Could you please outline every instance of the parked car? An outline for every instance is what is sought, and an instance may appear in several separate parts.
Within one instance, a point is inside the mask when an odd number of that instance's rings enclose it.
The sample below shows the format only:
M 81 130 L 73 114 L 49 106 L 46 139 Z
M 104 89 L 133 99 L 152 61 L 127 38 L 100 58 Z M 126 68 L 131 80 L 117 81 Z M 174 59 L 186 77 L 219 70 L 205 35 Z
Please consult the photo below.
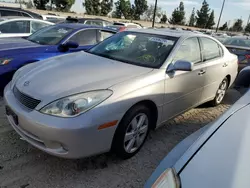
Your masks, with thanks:
M 55 15 L 47 14 L 49 15 L 40 15 L 44 18 L 42 19 L 53 23 L 60 23 L 65 21 L 66 19 L 66 17 L 59 16 Z
M 42 28 L 48 26 L 53 25 L 53 23 L 37 19 L 21 17 L 1 17 L 0 20 L 0 38 L 13 37 L 26 37 L 37 31 Z
M 243 69 L 245 67 L 250 65 L 250 38 L 246 36 L 240 36 L 235 37 L 227 38 L 223 43 L 229 50 L 232 54 L 233 53 L 238 56 L 239 62 L 239 71 Z
M 92 25 L 105 27 L 111 25 L 112 25 L 112 23 L 108 21 L 102 19 L 94 18 L 79 18 L 67 17 L 65 23 L 79 23 L 88 25 Z
M 20 8 L 6 7 L 1 7 L 0 5 L 0 17 L 11 16 L 15 16 L 15 17 L 19 16 L 31 18 L 38 19 L 43 19 L 42 16 L 36 13 L 26 10 Z
M 94 45 L 115 33 L 115 31 L 106 29 L 100 27 L 94 26 L 88 26 L 76 24 L 58 24 L 40 30 L 35 33 L 26 39 L 22 38 L 17 39 L 13 38 L 4 39 L 0 40 L 0 56 L 2 57 L 0 61 L 0 78 L 1 82 L 0 84 L 2 88 L 11 80 L 12 76 L 17 69 L 27 64 L 35 62 L 49 58 L 55 56 L 63 54 L 75 52 L 88 49 Z
M 126 30 L 127 28 L 125 26 L 113 25 L 109 25 L 111 26 L 106 26 L 106 28 L 112 29 L 118 31 L 116 32 L 121 32 Z
M 118 22 L 114 22 L 113 25 L 118 26 L 122 26 L 126 28 L 133 28 L 142 29 L 142 26 L 138 24 L 132 23 L 126 23 Z
M 7 107 L 7 116 L 12 126 L 21 137 L 34 146 L 52 155 L 67 158 L 80 158 L 110 151 L 125 159 L 131 157 L 137 153 L 143 145 L 150 130 L 158 127 L 168 120 L 200 104 L 210 101 L 213 106 L 221 103 L 228 87 L 232 85 L 237 74 L 237 57 L 229 52 L 224 46 L 211 37 L 204 35 L 199 35 L 192 32 L 175 31 L 145 30 L 138 29 L 134 31 L 126 31 L 118 33 L 93 47 L 86 52 L 80 52 L 56 57 L 23 67 L 16 72 L 11 82 L 5 87 L 4 98 Z
M 204 127 L 185 139 L 176 146 L 162 161 L 145 184 L 144 188 L 158 188 L 162 187 L 175 188 L 227 188 L 231 188 L 250 187 L 250 181 L 247 175 L 250 168 L 249 157 L 250 137 L 249 126 L 250 96 L 249 88 L 247 93 L 241 98 L 226 112 L 214 122 Z

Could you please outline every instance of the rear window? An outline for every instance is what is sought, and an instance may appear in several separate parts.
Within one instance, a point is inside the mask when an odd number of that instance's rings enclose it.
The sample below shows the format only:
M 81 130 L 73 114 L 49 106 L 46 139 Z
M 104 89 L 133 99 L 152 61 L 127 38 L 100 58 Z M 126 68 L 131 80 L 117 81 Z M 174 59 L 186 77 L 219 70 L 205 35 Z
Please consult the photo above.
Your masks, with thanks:
M 250 47 L 250 39 L 233 38 L 227 38 L 229 39 L 224 40 L 223 44 L 226 45 L 238 46 L 243 47 Z

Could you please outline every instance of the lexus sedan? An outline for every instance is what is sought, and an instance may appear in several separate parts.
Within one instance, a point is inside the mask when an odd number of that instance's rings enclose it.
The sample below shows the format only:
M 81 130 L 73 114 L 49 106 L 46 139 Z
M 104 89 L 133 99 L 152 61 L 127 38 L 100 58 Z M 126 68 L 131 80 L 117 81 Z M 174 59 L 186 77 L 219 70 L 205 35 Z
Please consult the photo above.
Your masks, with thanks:
M 47 59 L 39 63 L 27 65 L 16 72 L 12 80 L 4 90 L 4 99 L 6 103 L 6 111 L 8 119 L 12 126 L 23 139 L 39 149 L 56 156 L 67 158 L 80 158 L 110 151 L 114 152 L 119 156 L 126 159 L 136 154 L 144 144 L 150 130 L 158 127 L 170 119 L 200 104 L 210 101 L 213 106 L 221 103 L 228 87 L 233 83 L 237 74 L 237 57 L 229 52 L 220 42 L 208 36 L 185 31 L 164 31 L 151 29 L 145 30 L 126 31 L 118 33 L 98 44 L 86 52 L 79 52 Z
M 250 92 L 248 87 L 247 93 L 234 104 L 230 109 L 214 122 L 204 127 L 185 139 L 180 143 L 165 157 L 146 183 L 144 188 L 181 188 L 237 188 L 250 187 L 250 180 L 248 175 L 250 172 L 250 165 L 249 160 L 250 154 L 249 150 L 250 144 L 250 133 L 249 124 L 250 120 L 249 116 L 250 108 Z
M 89 49 L 99 42 L 111 36 L 116 33 L 114 30 L 102 28 L 103 27 L 74 24 L 59 24 L 57 25 L 53 25 L 42 29 L 33 34 L 27 38 L 15 38 L 1 39 L 0 42 L 0 84 L 0 91 L 11 79 L 15 71 L 21 67 L 27 64 L 37 62 L 51 57 L 60 55 Z

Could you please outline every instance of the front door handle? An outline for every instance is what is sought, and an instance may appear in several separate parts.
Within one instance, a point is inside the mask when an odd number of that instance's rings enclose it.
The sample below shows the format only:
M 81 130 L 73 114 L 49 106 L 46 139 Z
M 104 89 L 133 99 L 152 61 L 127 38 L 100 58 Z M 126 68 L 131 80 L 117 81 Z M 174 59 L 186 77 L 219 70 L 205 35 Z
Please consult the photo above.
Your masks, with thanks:
M 201 71 L 197 74 L 199 75 L 200 75 L 200 76 L 205 74 L 207 72 L 204 70 L 199 70 Z

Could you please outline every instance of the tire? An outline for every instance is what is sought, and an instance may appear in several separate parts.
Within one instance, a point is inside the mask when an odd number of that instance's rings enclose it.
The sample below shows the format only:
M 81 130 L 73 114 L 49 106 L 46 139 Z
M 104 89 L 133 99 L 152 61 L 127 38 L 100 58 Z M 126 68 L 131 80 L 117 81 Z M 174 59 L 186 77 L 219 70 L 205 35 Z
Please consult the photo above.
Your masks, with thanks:
M 118 127 L 115 133 L 114 140 L 113 138 L 112 150 L 117 156 L 123 159 L 127 159 L 130 158 L 136 154 L 141 148 L 144 144 L 148 135 L 151 126 L 153 122 L 153 119 L 150 112 L 149 108 L 143 105 L 137 105 L 131 108 L 125 115 L 118 126 Z M 127 139 L 125 136 L 127 133 Z M 128 141 L 125 141 L 125 137 L 126 139 Z M 142 122 L 141 124 L 138 122 Z
M 222 102 L 224 98 L 229 85 L 229 82 L 227 78 L 224 78 L 222 82 L 221 82 L 219 87 L 217 91 L 216 92 L 215 98 L 211 101 L 211 105 L 214 106 L 218 106 Z

